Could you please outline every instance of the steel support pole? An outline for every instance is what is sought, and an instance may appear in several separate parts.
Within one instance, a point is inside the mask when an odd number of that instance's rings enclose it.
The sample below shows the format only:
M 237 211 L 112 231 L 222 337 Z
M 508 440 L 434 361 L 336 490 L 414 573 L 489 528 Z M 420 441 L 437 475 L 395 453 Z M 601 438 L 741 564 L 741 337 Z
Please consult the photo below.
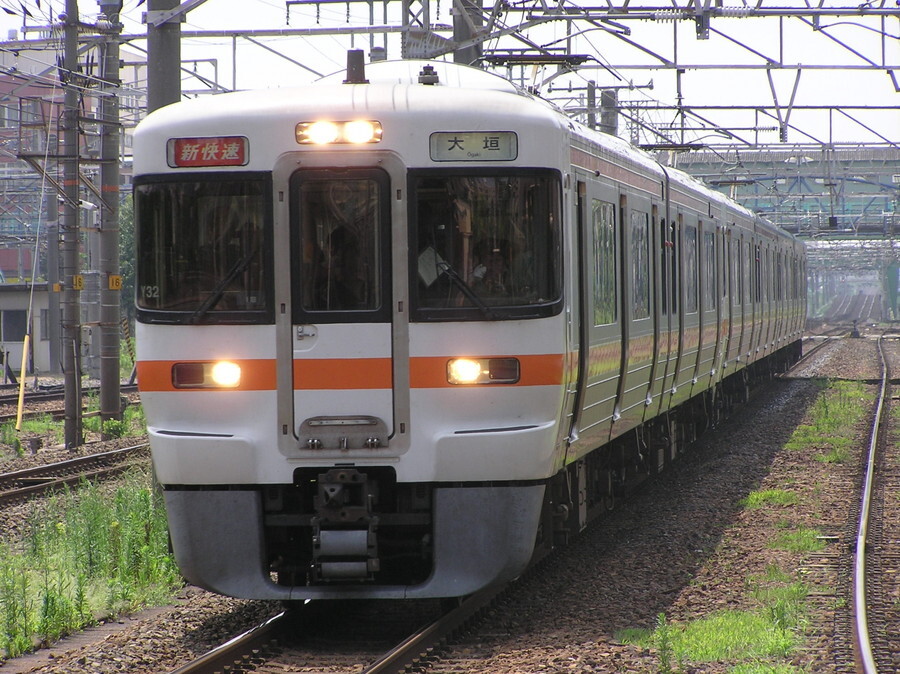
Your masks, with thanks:
M 100 7 L 108 22 L 108 32 L 101 72 L 101 94 L 99 113 L 101 121 L 101 192 L 103 199 L 99 233 L 100 306 L 100 406 L 101 422 L 121 418 L 120 383 L 120 330 L 121 280 L 119 265 L 119 248 L 120 118 L 118 96 L 120 81 L 120 52 L 118 39 L 122 26 L 119 20 L 122 3 L 102 0 Z
M 65 87 L 61 129 L 63 144 L 63 191 L 66 199 L 60 225 L 61 271 L 62 296 L 61 300 L 63 333 L 62 348 L 63 373 L 65 382 L 65 447 L 71 451 L 83 444 L 81 387 L 80 376 L 81 327 L 80 314 L 80 291 L 82 284 L 79 261 L 80 226 L 79 191 L 79 136 L 78 125 L 79 95 L 74 81 L 78 68 L 78 11 L 77 0 L 66 0 L 66 14 L 62 18 L 64 37 L 63 68 L 60 75 Z
M 148 84 L 147 111 L 151 112 L 157 109 L 179 101 L 181 97 L 181 75 L 180 70 L 181 54 L 180 45 L 181 33 L 180 18 L 175 18 L 157 26 L 149 23 L 147 28 L 148 60 Z M 179 0 L 148 0 L 148 14 L 173 9 L 179 6 Z

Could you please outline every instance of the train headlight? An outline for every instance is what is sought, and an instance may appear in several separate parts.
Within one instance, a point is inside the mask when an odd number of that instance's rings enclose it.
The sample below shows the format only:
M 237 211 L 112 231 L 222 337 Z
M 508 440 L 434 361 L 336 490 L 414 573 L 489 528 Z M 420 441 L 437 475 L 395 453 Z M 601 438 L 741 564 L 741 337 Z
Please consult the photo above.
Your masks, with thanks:
M 210 373 L 212 382 L 217 386 L 225 388 L 232 388 L 238 386 L 241 380 L 241 369 L 238 364 L 228 361 L 221 361 L 213 364 Z
M 448 361 L 447 366 L 447 377 L 448 383 L 456 385 L 477 384 L 512 384 L 518 382 L 520 375 L 519 360 L 514 358 L 456 358 Z
M 328 121 L 302 122 L 296 125 L 295 134 L 297 143 L 321 145 L 328 144 L 357 144 L 376 143 L 381 140 L 383 130 L 380 122 L 372 120 L 355 120 L 351 121 Z
M 357 121 L 347 122 L 344 126 L 344 137 L 348 142 L 356 144 L 375 142 L 379 139 L 381 128 L 379 123 L 370 121 L 361 120 Z
M 174 387 L 179 389 L 190 388 L 235 388 L 239 386 L 241 381 L 241 368 L 239 364 L 229 361 L 218 361 L 216 362 L 201 362 L 179 363 L 174 364 L 172 368 L 172 382 Z

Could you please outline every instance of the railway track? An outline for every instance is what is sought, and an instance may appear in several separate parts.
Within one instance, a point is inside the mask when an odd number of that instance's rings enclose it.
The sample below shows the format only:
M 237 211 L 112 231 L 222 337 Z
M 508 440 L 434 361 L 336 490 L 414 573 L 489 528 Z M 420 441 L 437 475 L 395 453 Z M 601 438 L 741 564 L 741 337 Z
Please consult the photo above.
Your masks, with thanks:
M 284 611 L 173 671 L 169 674 L 214 674 L 222 672 L 253 671 L 293 671 L 293 667 L 310 666 L 304 660 L 303 645 L 293 646 L 306 625 L 317 622 L 321 617 L 317 615 L 318 605 L 314 602 L 290 611 Z M 506 586 L 498 586 L 481 591 L 447 607 L 436 616 L 401 638 L 379 655 L 366 655 L 365 646 L 347 657 L 358 659 L 357 670 L 365 674 L 389 674 L 406 671 L 408 667 L 426 663 L 442 643 L 488 607 L 495 597 L 502 593 Z
M 0 474 L 0 505 L 6 505 L 26 499 L 39 494 L 49 492 L 79 483 L 83 480 L 99 480 L 122 473 L 140 461 L 146 461 L 149 457 L 149 444 L 143 443 L 137 445 L 100 453 L 92 454 L 63 461 L 8 473 Z
M 878 347 L 882 376 L 870 431 L 865 466 L 858 526 L 854 551 L 853 592 L 854 613 L 854 647 L 860 671 L 866 674 L 897 671 L 898 661 L 896 652 L 897 608 L 893 590 L 886 591 L 885 585 L 892 583 L 896 592 L 896 569 L 900 567 L 900 553 L 885 530 L 895 522 L 899 509 L 897 502 L 897 488 L 900 483 L 900 454 L 895 443 L 886 441 L 891 394 L 889 361 L 884 352 L 883 337 L 878 338 Z
M 63 400 L 65 396 L 65 391 L 64 387 L 60 385 L 37 389 L 26 389 L 25 394 L 25 400 L 26 404 L 36 402 L 44 402 L 58 400 Z M 0 391 L 0 407 L 11 405 L 13 406 L 18 404 L 18 387 L 4 386 Z M 123 394 L 137 392 L 137 384 L 122 384 L 119 389 Z M 95 386 L 87 386 L 82 389 L 82 393 L 86 395 L 99 392 L 99 387 Z

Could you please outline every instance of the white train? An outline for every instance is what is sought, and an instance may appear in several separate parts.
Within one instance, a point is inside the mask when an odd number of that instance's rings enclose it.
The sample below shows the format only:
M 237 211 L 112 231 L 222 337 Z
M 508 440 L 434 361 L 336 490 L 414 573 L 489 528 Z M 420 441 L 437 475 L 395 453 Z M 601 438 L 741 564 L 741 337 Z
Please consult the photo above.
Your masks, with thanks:
M 134 189 L 138 247 L 138 375 L 158 480 L 164 488 L 175 554 L 187 580 L 222 594 L 252 598 L 457 597 L 520 574 L 536 549 L 558 544 L 607 507 L 629 483 L 661 468 L 755 376 L 784 367 L 798 357 L 805 312 L 805 254 L 803 244 L 694 180 L 613 138 L 584 128 L 547 103 L 492 74 L 448 63 L 404 61 L 370 63 L 364 76 L 355 71 L 300 88 L 229 94 L 170 105 L 149 115 L 135 133 Z

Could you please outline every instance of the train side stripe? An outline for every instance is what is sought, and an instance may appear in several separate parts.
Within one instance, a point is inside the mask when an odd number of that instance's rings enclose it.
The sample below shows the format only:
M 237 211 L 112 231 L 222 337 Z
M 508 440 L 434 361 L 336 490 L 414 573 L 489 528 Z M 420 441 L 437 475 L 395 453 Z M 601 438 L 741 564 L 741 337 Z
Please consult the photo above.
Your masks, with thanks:
M 542 354 L 538 355 L 522 355 L 516 356 L 520 363 L 520 370 L 521 376 L 517 386 L 532 386 L 559 385 L 563 382 L 564 362 L 564 354 Z M 449 384 L 447 380 L 447 363 L 450 357 L 415 357 L 411 359 L 410 384 L 412 389 L 433 388 L 461 388 L 457 385 Z M 495 357 L 511 357 L 507 354 Z M 479 356 L 489 358 L 494 356 Z
M 388 358 L 362 358 L 358 359 L 313 359 L 295 360 L 293 364 L 294 390 L 371 390 L 392 388 L 392 361 Z M 521 368 L 521 379 L 515 386 L 536 386 L 559 385 L 563 382 L 564 354 L 517 355 Z M 410 386 L 415 389 L 456 387 L 448 383 L 446 367 L 451 356 L 431 356 L 427 357 L 415 357 L 410 360 Z M 143 392 L 206 391 L 223 389 L 176 389 L 172 384 L 171 367 L 177 362 L 198 362 L 181 360 L 177 361 L 140 361 L 137 365 L 139 389 Z M 271 359 L 234 360 L 243 368 L 241 385 L 231 391 L 260 391 L 276 389 L 276 361 Z
M 274 390 L 276 386 L 276 361 L 272 359 L 228 359 L 240 365 L 241 369 L 241 382 L 238 387 L 231 389 L 176 389 L 172 383 L 172 367 L 175 363 L 196 362 L 209 362 L 205 361 L 184 359 L 186 360 L 142 361 L 137 362 L 137 371 L 138 387 L 141 392 L 167 392 L 191 390 L 242 391 L 257 391 Z

